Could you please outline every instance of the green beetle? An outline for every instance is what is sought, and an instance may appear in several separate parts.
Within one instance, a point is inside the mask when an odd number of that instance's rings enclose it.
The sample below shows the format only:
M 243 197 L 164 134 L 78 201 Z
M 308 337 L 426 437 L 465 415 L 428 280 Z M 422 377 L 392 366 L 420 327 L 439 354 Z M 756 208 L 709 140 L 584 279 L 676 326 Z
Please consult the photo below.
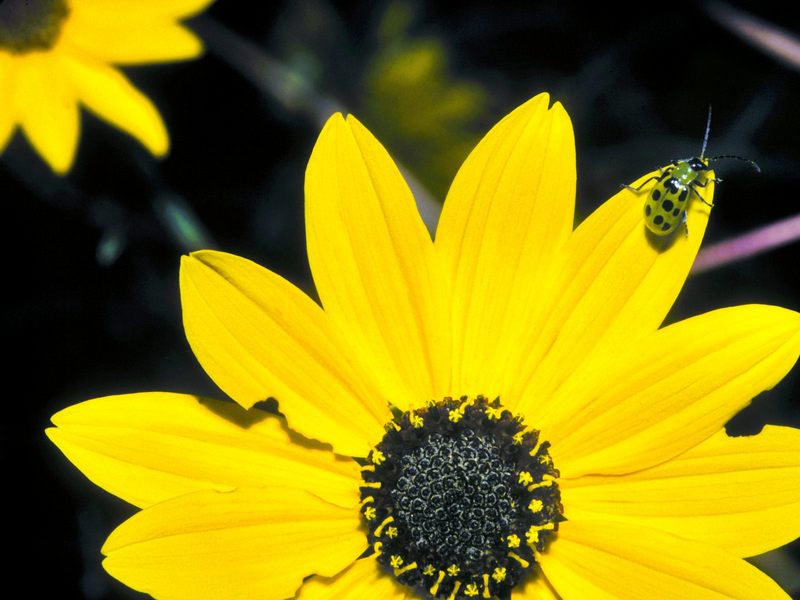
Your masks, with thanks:
M 626 185 L 622 186 L 637 193 L 650 181 L 657 181 L 649 193 L 644 205 L 645 222 L 648 229 L 657 236 L 669 236 L 681 222 L 688 237 L 687 209 L 693 193 L 703 202 L 710 207 L 714 204 L 703 198 L 697 188 L 706 188 L 709 181 L 722 182 L 717 178 L 707 178 L 706 173 L 711 170 L 711 164 L 721 159 L 738 159 L 749 163 L 760 173 L 760 168 L 754 161 L 734 155 L 725 155 L 713 157 L 704 157 L 710 129 L 711 117 L 711 107 L 709 107 L 706 129 L 700 155 L 692 158 L 673 160 L 670 164 L 659 169 L 659 175 L 648 178 L 636 187 Z

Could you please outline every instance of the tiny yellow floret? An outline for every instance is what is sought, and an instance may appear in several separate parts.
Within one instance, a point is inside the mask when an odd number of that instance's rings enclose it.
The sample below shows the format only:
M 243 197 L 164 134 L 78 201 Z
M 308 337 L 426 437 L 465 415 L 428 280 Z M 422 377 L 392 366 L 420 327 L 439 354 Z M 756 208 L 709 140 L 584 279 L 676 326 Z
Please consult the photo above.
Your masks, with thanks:
M 371 460 L 374 464 L 378 465 L 382 464 L 385 460 L 385 456 L 381 451 L 377 449 L 373 449 L 371 455 Z
M 529 503 L 528 508 L 531 512 L 536 513 L 542 510 L 544 506 L 543 502 L 538 499 L 534 499 Z

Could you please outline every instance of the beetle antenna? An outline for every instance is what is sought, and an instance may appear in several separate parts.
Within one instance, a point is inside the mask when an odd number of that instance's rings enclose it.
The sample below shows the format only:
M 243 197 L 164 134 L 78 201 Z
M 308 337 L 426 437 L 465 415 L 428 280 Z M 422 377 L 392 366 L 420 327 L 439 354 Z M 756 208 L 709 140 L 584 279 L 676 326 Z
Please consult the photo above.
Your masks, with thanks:
M 709 135 L 710 130 L 710 126 L 712 114 L 712 108 L 710 104 L 708 110 L 707 122 L 705 131 L 704 138 L 701 150 L 700 157 L 701 160 L 705 158 L 705 152 Z
M 708 160 L 714 162 L 721 159 L 735 159 L 743 161 L 748 163 L 757 171 L 755 172 L 761 173 L 761 170 L 758 164 L 754 161 L 740 156 L 734 155 L 722 155 L 714 157 L 709 157 Z

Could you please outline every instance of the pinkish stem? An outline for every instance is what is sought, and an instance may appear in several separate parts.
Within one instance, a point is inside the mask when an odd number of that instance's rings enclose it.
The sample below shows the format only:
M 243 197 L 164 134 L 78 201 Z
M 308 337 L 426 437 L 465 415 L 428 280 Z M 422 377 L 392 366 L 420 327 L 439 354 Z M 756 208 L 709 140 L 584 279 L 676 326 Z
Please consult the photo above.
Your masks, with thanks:
M 732 239 L 714 244 L 704 249 L 699 253 L 690 274 L 696 274 L 723 266 L 790 243 L 800 239 L 800 215 L 795 215 Z

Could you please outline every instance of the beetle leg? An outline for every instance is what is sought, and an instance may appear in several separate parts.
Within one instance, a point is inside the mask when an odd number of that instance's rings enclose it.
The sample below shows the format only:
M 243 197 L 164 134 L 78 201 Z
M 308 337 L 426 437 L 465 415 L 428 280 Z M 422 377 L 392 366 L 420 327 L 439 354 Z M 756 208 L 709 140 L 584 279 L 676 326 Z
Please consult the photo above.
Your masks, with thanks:
M 696 189 L 696 187 L 705 187 L 705 185 L 701 186 L 698 185 L 700 184 L 694 184 L 689 186 L 691 189 L 703 203 L 710 207 L 714 207 L 714 204 L 704 199 Z
M 648 183 L 654 180 L 658 180 L 661 176 L 652 176 L 644 181 L 638 186 L 635 187 L 630 185 L 625 184 L 621 184 L 620 188 L 623 188 L 638 192 Z

